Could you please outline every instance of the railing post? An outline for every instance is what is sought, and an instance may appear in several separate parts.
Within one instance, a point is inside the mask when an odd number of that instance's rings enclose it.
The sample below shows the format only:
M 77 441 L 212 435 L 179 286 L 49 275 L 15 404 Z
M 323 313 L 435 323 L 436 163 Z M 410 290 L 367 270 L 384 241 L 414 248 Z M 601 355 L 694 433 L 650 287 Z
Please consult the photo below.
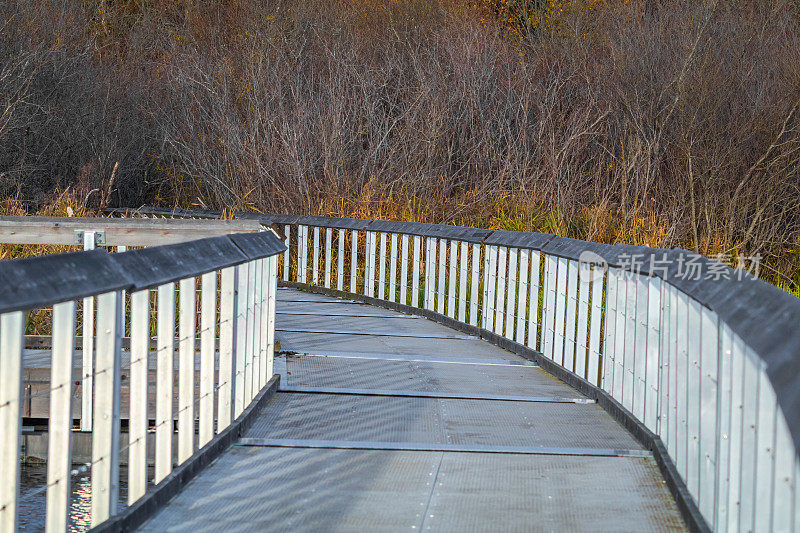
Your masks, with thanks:
M 461 241 L 460 246 L 460 261 L 459 268 L 460 282 L 458 298 L 458 320 L 461 322 L 466 322 L 467 289 L 468 275 L 467 265 L 469 245 L 467 241 Z
M 471 273 L 471 296 L 469 320 L 470 325 L 478 326 L 479 302 L 479 296 L 480 274 L 479 270 L 481 250 L 481 243 L 474 243 L 472 246 Z
M 349 288 L 350 292 L 354 294 L 358 292 L 357 283 L 358 253 L 358 230 L 352 230 L 351 235 L 351 254 L 350 277 L 350 284 Z
M 436 293 L 436 311 L 440 314 L 445 314 L 445 298 L 447 251 L 447 240 L 442 238 L 438 242 L 439 253 L 438 264 L 438 281 Z
M 518 249 L 514 248 L 510 248 L 508 262 L 508 279 L 507 298 L 505 328 L 505 337 L 514 341 L 515 316 L 517 287 Z
M 326 228 L 325 249 L 325 262 L 324 285 L 327 288 L 331 288 L 332 257 L 332 228 Z
M 503 328 L 505 315 L 505 295 L 507 275 L 506 273 L 507 267 L 507 248 L 503 247 L 497 247 L 497 254 L 498 261 L 497 268 L 497 280 L 495 304 L 495 315 L 493 332 L 502 336 L 504 332 Z
M 283 280 L 287 282 L 289 281 L 290 259 L 290 242 L 291 226 L 287 224 L 285 227 L 285 233 L 286 237 L 285 241 L 286 249 L 283 254 Z
M 18 510 L 20 471 L 20 461 L 22 390 L 22 355 L 24 342 L 25 312 L 17 311 L 0 315 L 0 389 L 0 426 L 4 435 L 0 440 L 0 502 L 0 531 L 11 532 L 16 530 Z
M 277 257 L 271 257 L 267 259 L 268 263 L 268 275 L 267 280 L 268 284 L 267 331 L 267 367 L 266 380 L 272 379 L 273 374 L 275 339 L 275 317 L 277 289 Z
M 516 339 L 517 344 L 525 345 L 526 318 L 526 314 L 528 307 L 528 288 L 530 276 L 529 262 L 530 252 L 528 249 L 519 249 L 519 286 L 517 302 Z
M 541 254 L 538 250 L 530 250 L 530 279 L 528 288 L 529 294 L 528 333 L 527 342 L 527 346 L 535 350 L 540 347 L 537 339 L 539 327 L 539 311 Z M 544 337 L 544 328 L 542 328 L 542 337 Z M 546 298 L 545 293 L 541 297 Z
M 116 514 L 119 488 L 120 391 L 121 357 L 121 334 L 122 318 L 119 314 L 121 293 L 117 291 L 98 295 L 98 318 L 95 387 L 97 395 L 94 407 L 94 426 L 92 438 L 92 490 L 91 521 L 93 528 Z

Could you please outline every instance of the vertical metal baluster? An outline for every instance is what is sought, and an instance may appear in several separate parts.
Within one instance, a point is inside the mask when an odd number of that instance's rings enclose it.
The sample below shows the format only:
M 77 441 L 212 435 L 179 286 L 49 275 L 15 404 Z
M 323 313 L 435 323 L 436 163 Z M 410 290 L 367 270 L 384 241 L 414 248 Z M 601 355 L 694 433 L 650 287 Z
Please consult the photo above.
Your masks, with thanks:
M 428 238 L 429 248 L 429 257 L 426 261 L 426 292 L 428 295 L 426 308 L 431 311 L 435 310 L 436 280 L 436 267 L 437 239 L 435 238 Z
M 493 325 L 489 326 L 489 311 L 491 307 L 489 303 L 489 279 L 490 257 L 492 248 L 489 244 L 484 247 L 484 259 L 482 272 L 483 274 L 483 283 L 481 297 L 481 327 L 489 332 L 492 329 Z
M 175 323 L 175 283 L 167 283 L 158 287 L 157 306 L 157 343 L 156 410 L 155 465 L 154 482 L 158 483 L 170 474 L 172 468 L 172 447 L 173 425 L 172 415 L 173 401 L 174 347 Z
M 285 227 L 285 241 L 286 249 L 283 254 L 283 280 L 287 282 L 289 281 L 290 259 L 290 236 L 291 226 L 287 224 Z
M 559 257 L 556 264 L 557 271 L 556 282 L 555 312 L 554 329 L 553 354 L 553 360 L 563 366 L 564 364 L 564 341 L 566 309 L 568 269 L 567 259 Z
M 333 229 L 329 227 L 326 228 L 325 251 L 325 269 L 324 286 L 327 288 L 331 288 L 332 255 L 332 235 Z
M 91 519 L 92 527 L 96 526 L 116 514 L 119 490 L 120 414 L 121 334 L 120 299 L 121 295 L 118 291 L 98 295 L 98 312 L 95 383 L 96 397 L 94 407 L 94 425 L 92 438 L 91 499 Z
M 81 413 L 81 431 L 92 431 L 93 391 L 94 340 L 95 332 L 94 322 L 95 308 L 95 296 L 83 298 L 82 319 L 82 356 Z M 95 248 L 95 232 L 86 230 L 84 234 L 84 241 L 83 246 L 84 250 L 91 250 Z
M 487 311 L 487 319 L 488 323 L 484 328 L 491 332 L 495 332 L 496 306 L 495 297 L 498 275 L 498 259 L 499 251 L 496 245 L 490 246 L 488 255 L 489 261 L 488 276 L 485 275 L 485 280 L 488 279 L 488 288 L 486 301 Z
M 200 384 L 198 448 L 201 448 L 213 438 L 214 432 L 214 380 L 217 301 L 217 272 L 213 271 L 202 275 L 201 280 L 201 320 L 200 347 Z
M 503 335 L 503 330 L 505 314 L 505 296 L 507 277 L 507 258 L 508 250 L 504 247 L 499 247 L 497 253 L 498 257 L 497 276 L 497 286 L 496 290 L 494 332 L 499 335 Z
M 600 372 L 601 352 L 601 331 L 603 308 L 603 303 L 604 281 L 605 275 L 602 267 L 598 266 L 593 266 L 591 276 L 591 306 L 589 338 L 588 367 L 587 365 L 587 379 L 590 383 L 601 386 Z
M 70 492 L 72 405 L 72 372 L 75 337 L 75 302 L 69 301 L 53 305 L 51 384 L 48 436 L 47 488 L 46 521 L 46 532 L 62 532 L 67 530 Z M 3 491 L 9 490 L 10 486 L 4 486 Z
M 440 315 L 445 313 L 445 291 L 446 281 L 445 277 L 446 275 L 447 253 L 447 243 L 446 239 L 440 239 L 439 242 L 438 278 L 437 303 L 437 311 Z
M 251 318 L 252 322 L 252 335 L 253 339 L 251 360 L 252 358 L 252 363 L 250 396 L 248 399 L 248 404 L 258 393 L 261 387 L 261 381 L 264 371 L 262 360 L 263 349 L 262 342 L 265 338 L 262 339 L 262 324 L 261 320 L 263 289 L 263 272 L 262 259 L 257 259 L 252 261 L 254 282 L 252 284 L 252 296 L 253 302 Z
M 375 267 L 376 237 L 376 233 L 367 231 L 367 235 L 365 257 L 365 278 L 364 295 L 372 297 L 374 294 Z
M 267 379 L 271 379 L 273 375 L 274 361 L 275 333 L 275 317 L 277 290 L 277 257 L 270 258 L 268 282 L 269 290 L 268 296 L 267 321 Z
M 528 297 L 529 306 L 528 315 L 528 327 L 527 346 L 535 350 L 539 349 L 543 350 L 537 339 L 538 335 L 539 325 L 540 276 L 541 262 L 541 253 L 537 250 L 530 250 L 530 279 L 528 287 L 529 296 Z M 543 291 L 541 291 L 541 298 L 547 298 Z M 545 335 L 545 330 L 542 326 L 542 339 Z
M 238 267 L 229 267 L 221 270 L 220 293 L 219 354 L 217 396 L 217 424 L 216 433 L 220 432 L 229 426 L 233 418 L 234 368 L 235 341 L 237 336 L 236 323 L 238 313 L 236 308 L 237 300 L 236 289 L 238 285 Z
M 421 240 L 420 236 L 414 234 L 413 241 L 413 253 L 412 284 L 411 305 L 414 307 L 419 307 L 419 282 L 420 260 L 420 250 Z
M 567 272 L 567 282 L 565 294 L 566 306 L 563 362 L 563 366 L 571 371 L 575 369 L 576 335 L 575 331 L 576 327 L 577 308 L 578 276 L 578 267 L 576 262 L 572 260 L 566 260 Z
M 472 246 L 472 254 L 471 269 L 472 273 L 471 282 L 471 291 L 469 323 L 474 326 L 478 326 L 479 306 L 479 274 L 481 243 L 474 243 Z
M 238 272 L 237 279 L 236 306 L 236 331 L 234 359 L 234 388 L 233 392 L 234 398 L 234 418 L 238 417 L 244 410 L 246 403 L 246 389 L 245 389 L 247 366 L 247 328 L 248 306 L 248 287 L 249 267 L 247 263 L 236 266 Z
M 0 440 L 0 514 L 0 531 L 11 532 L 16 531 L 20 485 L 20 453 L 22 422 L 22 357 L 24 342 L 25 312 L 17 311 L 0 315 L 0 382 L 0 426 L 4 435 Z
M 196 281 L 194 277 L 179 280 L 179 340 L 178 344 L 179 360 L 178 407 L 178 464 L 181 464 L 192 456 L 194 443 L 194 367 L 196 320 Z
M 319 285 L 319 248 L 320 234 L 319 227 L 315 225 L 313 232 L 313 247 L 312 256 L 313 260 L 312 267 L 312 281 L 314 285 Z
M 458 304 L 458 320 L 464 324 L 466 321 L 466 309 L 468 300 L 467 293 L 468 272 L 467 267 L 469 244 L 467 241 L 461 241 L 460 246 L 460 255 L 459 262 L 460 280 Z
M 514 338 L 515 314 L 517 287 L 518 249 L 512 247 L 509 251 L 508 281 L 507 296 L 506 313 L 505 336 L 512 341 Z
M 131 505 L 145 494 L 147 485 L 147 452 L 148 402 L 147 390 L 148 386 L 148 361 L 150 346 L 150 290 L 147 289 L 131 293 L 130 344 L 130 362 L 129 442 L 128 459 L 128 504 Z
M 386 235 L 383 231 L 378 234 L 380 239 L 379 258 L 379 265 L 378 294 L 378 298 L 385 301 L 386 283 Z
M 453 318 L 457 317 L 456 310 L 456 294 L 458 286 L 458 276 L 457 272 L 458 260 L 458 244 L 456 240 L 450 240 L 449 263 L 449 268 L 447 306 L 447 315 Z
M 528 289 L 530 275 L 529 262 L 530 251 L 527 249 L 519 249 L 519 284 L 517 306 L 516 342 L 521 345 L 525 345 L 525 339 L 526 323 L 528 303 Z
M 357 287 L 357 264 L 358 234 L 358 230 L 352 230 L 351 237 L 352 235 L 351 244 L 351 263 L 350 284 L 349 288 L 350 292 L 355 294 L 358 292 Z
M 396 294 L 397 258 L 398 246 L 398 236 L 396 233 L 392 233 L 390 239 L 390 263 L 389 284 L 388 288 L 389 296 L 388 300 L 394 303 L 397 299 Z
M 587 371 L 588 326 L 591 270 L 591 264 L 584 262 L 579 262 L 577 266 L 578 288 L 578 299 L 576 341 L 575 366 L 575 373 L 591 382 L 590 376 Z
M 244 402 L 242 405 L 242 410 L 247 407 L 253 397 L 253 377 L 255 373 L 255 323 L 253 310 L 255 309 L 255 292 L 256 288 L 255 277 L 255 261 L 247 261 L 247 277 L 245 305 L 246 305 L 246 311 L 244 315 L 246 331 L 245 335 L 244 364 Z M 235 416 L 239 416 L 240 412 Z
M 556 293 L 558 262 L 558 258 L 549 254 L 545 254 L 544 261 L 544 277 L 542 318 L 541 337 L 542 351 L 544 355 L 552 360 L 554 357 L 554 339 L 556 308 Z
M 409 303 L 407 299 L 408 287 L 408 257 L 409 237 L 407 234 L 403 234 L 401 240 L 401 261 L 400 284 L 400 303 L 406 305 Z
M 338 234 L 337 268 L 337 290 L 343 291 L 344 285 L 344 262 L 346 250 L 345 245 L 346 230 L 341 228 L 337 230 Z

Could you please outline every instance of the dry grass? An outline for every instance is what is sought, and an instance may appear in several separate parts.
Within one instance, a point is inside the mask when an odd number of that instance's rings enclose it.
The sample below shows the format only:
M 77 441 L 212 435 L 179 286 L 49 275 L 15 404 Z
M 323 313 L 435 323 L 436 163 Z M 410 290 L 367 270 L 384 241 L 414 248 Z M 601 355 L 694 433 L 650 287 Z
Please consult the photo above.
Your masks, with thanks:
M 51 191 L 71 188 L 80 206 L 159 204 L 418 220 L 541 231 L 601 241 L 683 247 L 731 259 L 761 253 L 774 282 L 796 288 L 800 282 L 800 12 L 796 0 L 737 2 L 682 0 L 658 3 L 647 0 L 242 0 L 130 2 L 6 0 L 0 6 L 0 194 L 18 198 L 17 205 L 34 212 L 51 202 Z

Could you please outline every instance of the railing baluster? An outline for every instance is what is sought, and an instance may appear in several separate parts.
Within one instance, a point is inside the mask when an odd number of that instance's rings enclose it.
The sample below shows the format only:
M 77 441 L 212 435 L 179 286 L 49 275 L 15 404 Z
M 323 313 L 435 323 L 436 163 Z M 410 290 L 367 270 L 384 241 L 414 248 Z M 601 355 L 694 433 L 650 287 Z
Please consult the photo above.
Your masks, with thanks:
M 214 376 L 215 368 L 217 305 L 217 272 L 213 271 L 202 275 L 201 280 L 201 313 L 200 354 L 200 371 L 198 448 L 203 448 L 214 436 Z
M 158 287 L 157 308 L 157 352 L 156 401 L 155 473 L 154 481 L 157 483 L 164 479 L 172 470 L 172 447 L 173 425 L 172 415 L 174 361 L 175 308 L 175 288 L 174 283 L 167 283 Z
M 290 249 L 291 251 L 290 243 L 291 227 L 288 223 L 285 227 L 285 241 L 286 249 L 283 254 L 283 279 L 286 283 L 289 281 L 290 261 Z
M 577 316 L 576 336 L 575 373 L 591 382 L 587 369 L 587 358 L 588 338 L 589 334 L 588 327 L 591 272 L 591 264 L 585 262 L 581 262 L 577 265 L 578 289 Z
M 386 290 L 386 234 L 380 231 L 379 236 L 380 241 L 379 254 L 379 268 L 378 291 L 378 298 L 384 301 Z
M 329 227 L 326 228 L 325 249 L 325 263 L 324 286 L 331 289 L 332 256 L 332 233 L 333 229 Z
M 600 375 L 602 327 L 603 299 L 604 285 L 605 275 L 602 267 L 598 266 L 592 266 L 591 277 L 591 311 L 589 319 L 590 323 L 589 330 L 589 345 L 587 367 L 587 379 L 591 383 L 601 387 L 601 380 Z
M 346 251 L 345 244 L 346 230 L 340 228 L 337 230 L 338 234 L 337 268 L 337 290 L 342 291 L 344 287 L 344 262 Z
M 315 226 L 313 231 L 312 268 L 312 282 L 314 285 L 318 285 L 319 279 L 319 246 L 320 234 L 319 227 Z
M 249 268 L 247 263 L 236 267 L 237 275 L 236 309 L 234 347 L 234 379 L 233 384 L 234 406 L 234 419 L 244 411 L 246 400 L 247 348 L 247 334 L 248 300 L 247 289 Z
M 438 266 L 438 283 L 436 295 L 437 304 L 436 309 L 439 314 L 445 314 L 446 271 L 447 259 L 447 243 L 446 239 L 439 239 L 438 244 L 439 249 Z
M 412 307 L 419 307 L 419 284 L 420 262 L 420 251 L 421 239 L 419 235 L 414 235 L 413 240 L 413 253 L 412 286 L 411 303 Z
M 98 295 L 98 316 L 95 384 L 96 397 L 94 407 L 94 422 L 92 438 L 91 498 L 91 522 L 93 527 L 101 523 L 116 513 L 119 488 L 120 415 L 121 331 L 122 318 L 119 313 L 121 293 L 117 291 Z
M 407 305 L 408 303 L 407 297 L 408 287 L 408 259 L 409 237 L 407 234 L 403 234 L 401 238 L 401 258 L 400 281 L 400 303 Z
M 357 274 L 358 260 L 357 262 L 358 255 L 357 251 L 358 249 L 358 230 L 352 230 L 351 235 L 351 258 L 350 281 L 349 290 L 353 293 L 358 293 L 357 282 Z
M 525 344 L 526 320 L 526 316 L 528 307 L 528 296 L 530 272 L 529 263 L 530 251 L 527 249 L 519 249 L 519 285 L 517 303 L 516 341 L 516 343 L 523 345 Z
M 543 300 L 541 338 L 542 351 L 545 356 L 554 361 L 554 341 L 556 306 L 557 261 L 557 257 L 547 254 L 544 257 L 544 277 Z
M 258 295 L 257 301 L 258 301 L 256 319 L 257 328 L 258 358 L 259 362 L 256 395 L 266 383 L 269 378 L 268 345 L 268 318 L 269 308 L 270 270 L 272 263 L 267 259 L 257 259 L 258 283 L 257 291 Z
M 573 372 L 575 368 L 576 336 L 577 294 L 578 290 L 578 285 L 577 281 L 578 271 L 577 262 L 570 260 L 565 261 L 567 272 L 567 281 L 564 299 L 566 304 L 566 308 L 564 338 L 563 366 Z
M 472 274 L 471 279 L 471 289 L 470 312 L 469 323 L 474 326 L 478 326 L 479 306 L 479 295 L 480 275 L 479 270 L 481 250 L 481 243 L 474 243 L 472 246 L 472 253 L 471 270 Z
M 128 504 L 131 505 L 145 494 L 147 485 L 147 453 L 148 399 L 147 395 L 148 381 L 148 360 L 150 348 L 150 290 L 146 289 L 131 293 L 130 344 L 130 381 L 129 424 Z
M 488 323 L 484 328 L 492 332 L 496 332 L 496 303 L 495 298 L 498 275 L 498 259 L 499 253 L 498 246 L 493 245 L 489 247 L 489 257 L 488 278 L 485 274 L 485 280 L 488 279 L 488 291 L 485 305 L 487 305 L 487 317 Z
M 390 263 L 389 284 L 388 288 L 389 296 L 388 300 L 392 302 L 397 302 L 396 289 L 397 266 L 398 252 L 398 235 L 395 233 L 391 233 L 390 242 Z
M 458 319 L 461 323 L 466 322 L 466 311 L 468 298 L 467 294 L 468 276 L 467 264 L 468 258 L 469 243 L 466 241 L 461 241 L 460 246 L 459 281 L 458 310 Z
M 194 439 L 194 379 L 195 371 L 194 367 L 196 320 L 196 281 L 194 277 L 179 280 L 179 335 L 178 350 L 179 354 L 178 411 L 178 452 L 177 463 L 181 464 L 193 455 Z
M 497 283 L 495 305 L 495 314 L 494 327 L 493 331 L 497 334 L 502 336 L 504 331 L 505 307 L 506 301 L 505 296 L 507 277 L 507 261 L 508 249 L 504 247 L 497 247 L 498 262 L 497 269 Z
M 514 248 L 509 248 L 508 271 L 508 280 L 505 325 L 505 337 L 511 340 L 515 339 L 514 338 L 515 314 L 517 287 L 518 249 Z
M 81 394 L 81 431 L 92 431 L 93 396 L 94 354 L 95 327 L 94 323 L 95 317 L 95 296 L 90 296 L 83 299 L 82 314 L 82 371 Z M 95 233 L 91 231 L 84 231 L 84 239 L 83 246 L 84 250 L 91 250 L 95 248 Z
M 217 396 L 217 424 L 216 433 L 220 432 L 229 426 L 233 418 L 234 406 L 233 398 L 234 390 L 234 362 L 237 312 L 236 307 L 237 300 L 236 296 L 237 278 L 238 267 L 229 267 L 221 270 L 220 297 L 219 354 Z
M 46 530 L 50 532 L 64 532 L 67 528 L 70 491 L 72 409 L 72 373 L 75 338 L 75 302 L 69 301 L 53 305 L 51 381 L 51 390 L 48 435 Z M 3 486 L 6 491 L 8 486 Z
M 277 292 L 277 256 L 268 258 L 269 263 L 268 282 L 268 297 L 267 301 L 268 305 L 267 318 L 267 380 L 271 379 L 273 375 L 275 336 L 275 316 Z
M 22 397 L 22 356 L 24 341 L 25 318 L 26 313 L 16 311 L 0 315 L 0 381 L 0 426 L 3 436 L 0 440 L 0 511 L 0 531 L 15 531 L 17 520 L 20 483 L 20 460 Z
M 449 263 L 449 269 L 447 305 L 447 315 L 453 318 L 457 317 L 456 310 L 456 293 L 458 285 L 458 276 L 457 272 L 458 258 L 458 244 L 456 240 L 450 240 Z

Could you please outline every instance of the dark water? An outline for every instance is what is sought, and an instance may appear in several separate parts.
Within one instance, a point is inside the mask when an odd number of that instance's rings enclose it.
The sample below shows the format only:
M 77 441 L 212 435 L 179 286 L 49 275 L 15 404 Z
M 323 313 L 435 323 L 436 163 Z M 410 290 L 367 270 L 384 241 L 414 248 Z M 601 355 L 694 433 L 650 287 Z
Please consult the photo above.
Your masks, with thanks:
M 22 464 L 21 469 L 20 504 L 19 511 L 19 531 L 43 531 L 45 527 L 47 468 L 46 464 Z M 91 482 L 90 471 L 85 474 L 74 476 L 71 482 L 70 515 L 70 522 L 68 530 L 72 532 L 86 531 L 90 529 L 91 519 Z M 127 489 L 127 468 L 123 465 L 120 469 L 120 484 L 118 512 L 126 507 Z M 78 468 L 82 465 L 74 465 L 73 469 Z

